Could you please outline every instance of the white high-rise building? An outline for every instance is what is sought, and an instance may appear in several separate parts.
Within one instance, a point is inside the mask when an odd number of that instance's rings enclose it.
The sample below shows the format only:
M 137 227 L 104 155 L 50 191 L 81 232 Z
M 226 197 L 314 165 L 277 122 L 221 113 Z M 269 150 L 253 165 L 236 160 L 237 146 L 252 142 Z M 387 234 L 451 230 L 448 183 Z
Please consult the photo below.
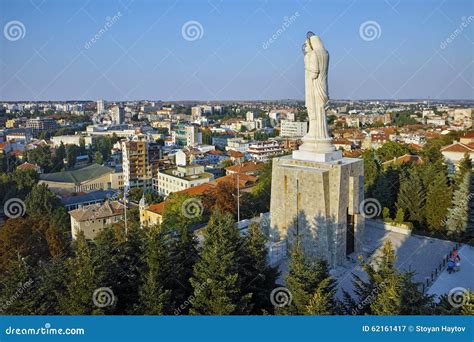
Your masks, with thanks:
M 287 112 L 289 113 L 286 113 L 286 120 L 290 121 L 294 121 L 296 120 L 295 113 L 291 112 Z
M 172 131 L 172 140 L 173 144 L 180 146 L 194 146 L 202 144 L 202 135 L 197 126 L 191 125 L 182 125 Z
M 246 121 L 254 121 L 255 119 L 255 113 L 251 111 L 248 111 L 246 114 Z
M 125 115 L 125 113 L 123 107 L 119 106 L 115 106 L 110 109 L 110 111 L 112 120 L 115 125 L 120 125 L 124 123 Z
M 99 114 L 100 114 L 104 112 L 105 108 L 105 101 L 103 100 L 99 100 L 96 102 L 97 112 Z
M 283 137 L 292 137 L 296 138 L 298 137 L 302 137 L 307 134 L 308 128 L 308 122 L 304 121 L 305 122 L 293 121 L 285 120 L 281 120 L 281 129 L 280 136 Z
M 191 112 L 192 118 L 193 120 L 197 120 L 201 119 L 203 112 L 202 107 L 198 106 L 196 106 L 191 108 Z

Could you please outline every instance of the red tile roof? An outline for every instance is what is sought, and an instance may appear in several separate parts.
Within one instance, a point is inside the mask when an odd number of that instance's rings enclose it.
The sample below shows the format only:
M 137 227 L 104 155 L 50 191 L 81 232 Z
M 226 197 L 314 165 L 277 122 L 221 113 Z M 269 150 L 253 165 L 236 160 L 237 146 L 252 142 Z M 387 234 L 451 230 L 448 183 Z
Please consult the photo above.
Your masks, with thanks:
M 166 201 L 161 202 L 156 204 L 152 204 L 146 209 L 148 210 L 155 213 L 162 215 L 164 213 L 164 209 Z
M 215 155 L 219 155 L 223 154 L 223 152 L 219 150 L 211 150 L 207 152 L 208 154 Z
M 441 148 L 441 152 L 459 152 L 463 153 L 468 152 L 474 152 L 474 143 L 467 144 L 459 143 L 461 142 L 456 142 L 452 144 Z
M 352 145 L 352 143 L 348 140 L 344 138 L 340 138 L 338 139 L 334 139 L 332 143 L 336 145 Z
M 264 167 L 263 163 L 250 162 L 246 162 L 244 163 L 235 165 L 227 167 L 226 170 L 238 173 L 247 173 L 256 172 L 260 170 Z
M 23 170 L 27 170 L 32 169 L 30 170 L 35 170 L 39 169 L 39 167 L 38 165 L 26 162 L 17 167 L 17 169 Z
M 384 165 L 395 164 L 402 164 L 409 163 L 420 164 L 423 162 L 421 157 L 417 155 L 412 155 L 406 154 L 404 155 L 387 161 L 383 163 Z
M 176 194 L 184 194 L 192 196 L 202 196 L 205 192 L 210 190 L 216 187 L 218 183 L 227 182 L 234 182 L 237 178 L 237 174 L 232 174 L 217 179 L 210 182 L 176 192 Z M 256 182 L 257 178 L 254 176 L 250 176 L 243 174 L 239 174 L 239 187 L 244 188 Z M 158 214 L 163 215 L 165 208 L 165 206 L 168 200 L 155 204 L 150 205 L 147 210 L 151 211 Z
M 229 150 L 227 154 L 231 157 L 234 158 L 240 158 L 244 157 L 244 154 L 241 152 L 233 150 Z

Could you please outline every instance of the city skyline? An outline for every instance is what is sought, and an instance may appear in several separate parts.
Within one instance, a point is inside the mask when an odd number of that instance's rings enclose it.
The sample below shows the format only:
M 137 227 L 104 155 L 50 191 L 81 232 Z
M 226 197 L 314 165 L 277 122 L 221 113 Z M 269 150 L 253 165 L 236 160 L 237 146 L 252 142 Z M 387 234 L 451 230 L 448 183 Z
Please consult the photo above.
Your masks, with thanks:
M 279 2 L 272 4 L 265 2 L 204 2 L 173 1 L 157 4 L 134 1 L 94 4 L 88 1 L 76 1 L 66 7 L 57 2 L 3 1 L 0 25 L 4 28 L 0 46 L 0 73 L 3 83 L 0 87 L 0 101 L 50 101 L 85 100 L 132 101 L 148 99 L 167 101 L 243 101 L 303 99 L 301 44 L 308 30 L 316 31 L 327 42 L 331 59 L 329 96 L 334 100 L 395 100 L 408 99 L 465 100 L 473 98 L 473 63 L 467 51 L 472 47 L 473 18 L 468 12 L 468 1 L 458 0 L 446 5 L 443 0 L 414 4 L 408 2 L 338 1 L 330 4 L 324 1 Z

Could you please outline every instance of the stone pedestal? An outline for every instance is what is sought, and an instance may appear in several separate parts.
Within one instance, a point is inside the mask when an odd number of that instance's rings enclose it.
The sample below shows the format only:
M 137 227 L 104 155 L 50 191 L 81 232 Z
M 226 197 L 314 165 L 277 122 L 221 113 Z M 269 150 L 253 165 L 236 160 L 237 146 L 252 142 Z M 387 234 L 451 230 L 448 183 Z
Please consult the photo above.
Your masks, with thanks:
M 331 268 L 341 265 L 345 260 L 347 254 L 362 251 L 361 242 L 364 224 L 363 216 L 359 212 L 359 205 L 363 198 L 363 161 L 359 159 L 338 157 L 340 151 L 321 153 L 318 158 L 306 151 L 295 151 L 294 155 L 273 159 L 271 202 L 271 236 L 274 241 L 287 240 L 289 246 L 293 244 L 297 232 L 305 252 L 311 257 L 324 258 L 328 261 Z M 306 158 L 294 158 L 306 153 Z
M 300 150 L 293 151 L 293 158 L 297 160 L 307 161 L 326 162 L 334 161 L 342 159 L 342 151 L 337 150 L 333 151 L 317 153 L 305 151 L 300 149 Z

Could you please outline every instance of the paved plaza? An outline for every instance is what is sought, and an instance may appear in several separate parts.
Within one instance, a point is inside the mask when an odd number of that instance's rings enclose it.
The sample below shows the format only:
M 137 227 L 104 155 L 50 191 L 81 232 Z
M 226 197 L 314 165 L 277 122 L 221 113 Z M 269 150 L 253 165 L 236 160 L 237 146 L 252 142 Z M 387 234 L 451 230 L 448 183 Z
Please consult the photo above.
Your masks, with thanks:
M 419 282 L 424 282 L 431 277 L 431 273 L 436 269 L 446 256 L 455 246 L 454 242 L 416 235 L 409 235 L 391 231 L 367 225 L 364 234 L 362 260 L 370 262 L 380 255 L 380 250 L 386 240 L 390 239 L 397 255 L 396 267 L 403 271 L 412 271 L 414 275 L 413 280 Z M 440 294 L 448 292 L 455 286 L 474 288 L 474 248 L 465 245 L 460 251 L 462 262 L 461 271 L 455 274 L 448 275 L 445 270 L 433 284 L 429 292 Z M 361 267 L 361 263 L 358 259 L 358 255 L 353 254 L 345 264 L 331 271 L 332 275 L 337 279 L 339 284 L 338 297 L 342 298 L 342 289 L 352 294 L 352 273 L 365 279 L 365 273 Z M 284 276 L 288 270 L 288 258 L 284 258 L 279 266 L 281 272 L 280 283 L 284 285 Z
M 466 289 L 474 289 L 474 247 L 466 245 L 459 250 L 459 255 L 461 259 L 461 266 L 460 271 L 449 274 L 445 269 L 429 289 L 428 293 L 438 296 L 449 292 L 451 289 L 459 287 Z

